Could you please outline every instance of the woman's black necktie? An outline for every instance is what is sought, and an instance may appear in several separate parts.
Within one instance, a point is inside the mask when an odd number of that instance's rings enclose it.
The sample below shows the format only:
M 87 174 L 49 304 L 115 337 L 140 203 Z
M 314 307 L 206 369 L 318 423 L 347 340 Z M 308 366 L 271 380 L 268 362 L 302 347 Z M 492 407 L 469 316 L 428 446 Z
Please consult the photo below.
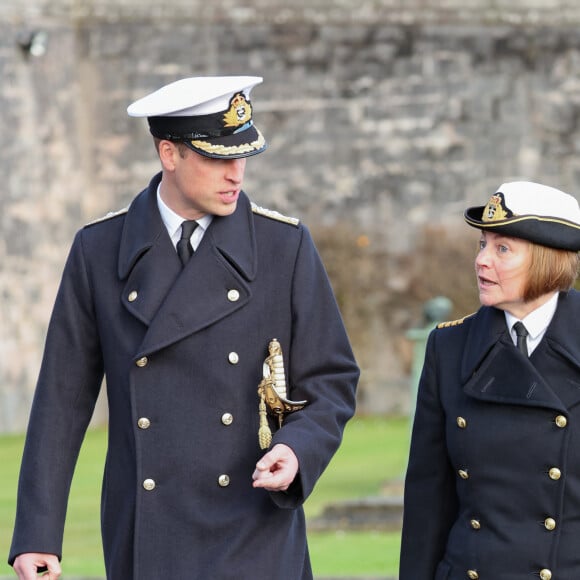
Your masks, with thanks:
M 181 261 L 184 267 L 193 253 L 193 248 L 190 241 L 191 235 L 199 224 L 194 220 L 187 220 L 181 223 L 181 237 L 177 243 L 176 247 L 178 255 Z
M 527 337 L 529 334 L 526 328 L 522 322 L 519 321 L 512 325 L 517 337 L 517 342 L 516 347 L 528 358 Z

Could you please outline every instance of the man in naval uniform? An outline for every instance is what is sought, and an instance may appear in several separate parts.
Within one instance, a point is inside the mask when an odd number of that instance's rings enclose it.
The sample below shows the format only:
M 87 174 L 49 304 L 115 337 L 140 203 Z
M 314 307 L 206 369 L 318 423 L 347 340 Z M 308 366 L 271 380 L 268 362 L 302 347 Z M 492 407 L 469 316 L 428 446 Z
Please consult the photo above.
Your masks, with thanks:
M 30 580 L 46 569 L 49 580 L 59 578 L 66 505 L 75 463 L 104 375 L 109 407 L 109 442 L 102 491 L 102 534 L 108 580 L 243 580 L 304 580 L 312 578 L 302 506 L 339 445 L 345 424 L 354 413 L 355 391 L 359 373 L 327 276 L 307 228 L 297 220 L 257 207 L 241 189 L 247 157 L 263 152 L 267 143 L 253 124 L 250 90 L 263 79 L 256 77 L 198 77 L 179 80 L 131 104 L 129 116 L 147 117 L 162 169 L 127 208 L 82 228 L 76 236 L 66 264 L 49 327 L 43 361 L 32 408 L 19 483 L 17 516 L 9 560 L 21 580 Z M 259 390 L 270 343 L 276 338 L 281 350 L 286 393 L 278 393 L 288 412 L 278 416 L 259 414 Z M 264 424 L 271 435 L 263 450 L 258 442 L 258 428 Z

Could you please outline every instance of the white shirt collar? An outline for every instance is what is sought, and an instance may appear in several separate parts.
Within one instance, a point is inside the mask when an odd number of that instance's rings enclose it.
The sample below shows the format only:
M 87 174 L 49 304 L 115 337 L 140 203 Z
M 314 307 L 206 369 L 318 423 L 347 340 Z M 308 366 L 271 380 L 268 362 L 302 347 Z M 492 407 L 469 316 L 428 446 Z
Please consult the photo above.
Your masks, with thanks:
M 529 333 L 528 342 L 528 349 L 530 354 L 540 341 L 548 327 L 552 319 L 557 308 L 559 292 L 555 292 L 551 298 L 541 306 L 534 310 L 521 320 Z M 506 311 L 504 311 L 506 322 L 515 345 L 516 337 L 512 327 L 519 319 Z
M 181 225 L 185 218 L 181 217 L 165 204 L 160 195 L 160 184 L 157 189 L 157 201 L 162 220 L 175 247 L 181 235 Z M 194 250 L 196 249 L 213 219 L 213 215 L 208 214 L 196 220 L 198 225 L 192 236 L 191 241 Z

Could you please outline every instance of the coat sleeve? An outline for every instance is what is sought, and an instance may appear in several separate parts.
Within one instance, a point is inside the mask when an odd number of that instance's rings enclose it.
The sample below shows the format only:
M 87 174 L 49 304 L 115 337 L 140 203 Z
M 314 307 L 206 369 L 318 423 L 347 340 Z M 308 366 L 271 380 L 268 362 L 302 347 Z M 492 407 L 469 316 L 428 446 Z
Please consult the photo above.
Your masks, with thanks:
M 302 504 L 309 495 L 340 444 L 344 427 L 355 411 L 355 394 L 359 373 L 333 292 L 318 253 L 307 229 L 302 225 L 302 237 L 294 269 L 292 289 L 292 336 L 289 355 L 288 372 L 289 398 L 296 400 L 307 400 L 309 404 L 305 408 L 289 415 L 285 418 L 283 427 L 275 434 L 272 445 L 284 443 L 294 450 L 299 462 L 299 476 L 287 492 L 277 492 L 270 494 L 278 506 L 292 508 Z
M 419 385 L 409 459 L 405 482 L 403 527 L 399 576 L 399 580 L 433 580 L 439 562 L 443 559 L 448 535 L 457 511 L 457 500 L 455 490 L 455 475 L 447 454 L 445 426 L 445 413 L 441 402 L 437 355 L 436 348 L 438 330 L 433 330 L 429 336 L 424 364 Z
M 41 552 L 62 555 L 62 541 L 69 491 L 74 469 L 82 441 L 94 409 L 103 376 L 101 351 L 95 322 L 91 295 L 83 253 L 81 232 L 76 237 L 67 260 L 49 324 L 42 363 L 32 405 L 19 479 L 16 520 L 9 560 L 11 565 L 18 554 L 29 552 Z

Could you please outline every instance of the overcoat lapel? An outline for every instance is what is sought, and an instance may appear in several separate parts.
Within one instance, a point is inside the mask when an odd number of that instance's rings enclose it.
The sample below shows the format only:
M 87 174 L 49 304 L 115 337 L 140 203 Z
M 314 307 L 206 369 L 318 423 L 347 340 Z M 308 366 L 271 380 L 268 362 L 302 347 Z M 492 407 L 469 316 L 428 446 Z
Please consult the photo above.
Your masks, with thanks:
M 553 408 L 564 412 L 566 407 L 529 360 L 515 350 L 513 345 L 500 340 L 492 348 L 479 367 L 464 386 L 464 392 L 473 397 L 482 400 L 491 402 Z
M 508 341 L 509 337 L 503 312 L 494 308 L 484 308 L 479 310 L 473 318 L 468 335 L 466 340 L 461 370 L 461 379 L 463 385 L 470 378 L 477 368 L 481 365 L 482 361 L 497 342 L 503 339 Z
M 467 339 L 462 368 L 464 392 L 468 395 L 483 401 L 528 406 L 553 408 L 565 412 L 566 406 L 540 374 L 530 360 L 515 349 L 508 332 L 503 312 L 492 308 L 481 308 L 473 321 Z
M 120 280 L 126 280 L 122 298 L 123 303 L 130 313 L 145 324 L 149 325 L 181 271 L 181 266 L 157 207 L 156 191 L 162 175 L 158 174 L 152 180 L 148 188 L 140 193 L 130 206 L 125 219 L 120 245 L 118 271 Z M 129 302 L 128 297 L 133 292 L 137 292 L 137 299 Z
M 566 361 L 567 373 L 558 384 L 558 394 L 569 409 L 580 403 L 580 334 L 579 330 L 580 310 L 580 293 L 573 290 L 567 293 L 561 293 L 559 297 L 559 304 L 553 319 L 540 346 L 544 346 L 542 351 L 545 355 L 540 363 L 542 367 L 550 368 L 562 360 Z
M 545 337 L 547 344 L 551 349 L 570 361 L 576 368 L 580 376 L 580 292 L 573 290 L 567 293 L 560 293 L 558 306 L 553 319 L 547 330 Z
M 249 282 L 255 278 L 257 267 L 256 244 L 250 203 L 245 195 L 241 194 L 236 211 L 231 216 L 214 218 L 200 245 L 186 267 L 182 268 L 158 211 L 156 193 L 160 178 L 159 174 L 152 181 L 148 189 L 140 194 L 130 208 L 126 218 L 120 250 L 119 276 L 126 279 L 123 301 L 130 312 L 149 327 L 136 357 L 168 346 L 218 321 L 247 304 L 251 295 Z M 133 291 L 138 292 L 138 299 L 130 302 L 125 298 Z M 228 296 L 229 290 L 237 290 L 236 300 Z

